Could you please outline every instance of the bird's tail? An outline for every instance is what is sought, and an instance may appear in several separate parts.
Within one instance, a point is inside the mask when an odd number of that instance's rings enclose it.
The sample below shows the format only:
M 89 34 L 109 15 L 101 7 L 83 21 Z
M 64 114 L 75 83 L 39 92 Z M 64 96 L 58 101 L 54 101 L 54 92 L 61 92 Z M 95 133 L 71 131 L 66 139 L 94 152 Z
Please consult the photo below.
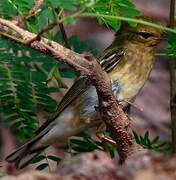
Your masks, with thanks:
M 29 150 L 31 149 L 30 146 L 31 146 L 33 142 L 29 142 L 20 147 L 12 153 L 5 158 L 6 161 L 11 163 L 14 162 L 18 168 L 24 168 L 26 166 L 37 156 L 46 148 L 48 147 L 44 146 L 46 147 L 41 147 L 40 149 L 36 149 L 33 151 Z
M 10 163 L 12 163 L 14 162 L 18 168 L 24 168 L 26 166 L 37 156 L 45 149 L 49 146 L 48 145 L 44 143 L 41 143 L 40 140 L 49 132 L 50 128 L 47 128 L 45 129 L 35 137 L 21 146 L 5 158 L 6 161 Z
M 45 149 L 49 146 L 48 145 L 40 144 L 40 139 L 49 131 L 44 131 L 38 135 L 30 141 L 26 143 L 17 149 L 5 158 L 6 161 L 10 163 L 14 162 L 18 168 L 24 168 L 26 166 L 37 156 Z M 37 145 L 39 146 L 36 146 Z

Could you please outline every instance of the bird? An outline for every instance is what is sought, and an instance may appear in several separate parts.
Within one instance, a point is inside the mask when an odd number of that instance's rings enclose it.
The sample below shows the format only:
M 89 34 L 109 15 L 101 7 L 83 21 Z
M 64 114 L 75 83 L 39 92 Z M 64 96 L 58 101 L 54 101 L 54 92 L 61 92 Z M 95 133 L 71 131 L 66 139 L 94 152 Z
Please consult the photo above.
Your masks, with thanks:
M 160 41 L 163 32 L 159 29 L 143 24 L 139 24 L 135 27 L 131 26 L 127 23 L 122 23 L 120 30 L 116 32 L 115 37 L 111 45 L 103 51 L 101 55 L 97 59 L 103 70 L 107 72 L 112 82 L 112 87 L 113 93 L 119 102 L 121 102 L 124 108 L 127 106 L 128 102 L 133 102 L 147 80 L 151 71 L 155 61 L 155 56 L 156 48 Z M 95 107 L 98 107 L 98 99 L 95 87 L 93 86 L 88 78 L 84 76 L 80 76 L 71 87 L 62 99 L 59 104 L 56 111 L 49 120 L 44 123 L 37 131 L 35 137 L 17 149 L 5 158 L 6 161 L 10 163 L 14 162 L 18 168 L 22 168 L 26 166 L 45 149 L 54 143 L 66 140 L 70 137 L 79 133 L 88 128 L 98 126 L 102 123 L 101 117 Z

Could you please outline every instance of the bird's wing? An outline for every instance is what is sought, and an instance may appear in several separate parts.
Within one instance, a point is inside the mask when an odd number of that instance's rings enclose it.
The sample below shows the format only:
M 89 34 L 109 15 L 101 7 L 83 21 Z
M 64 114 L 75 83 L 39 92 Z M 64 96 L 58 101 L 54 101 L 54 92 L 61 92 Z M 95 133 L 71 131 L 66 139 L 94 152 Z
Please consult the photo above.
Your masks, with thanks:
M 106 72 L 110 72 L 119 62 L 122 58 L 121 57 L 123 56 L 124 52 L 122 47 L 118 47 L 114 46 L 116 47 L 111 47 L 110 49 L 110 47 L 104 50 L 100 57 L 99 56 L 98 61 L 101 65 L 104 71 L 105 70 Z
M 86 89 L 89 87 L 90 83 L 91 85 L 90 80 L 83 76 L 80 76 L 75 82 L 64 96 L 60 102 L 57 108 L 57 109 L 53 115 L 46 121 L 41 126 L 36 132 L 37 135 L 39 133 L 44 129 L 57 117 L 58 117 L 61 112 L 71 103 L 81 94 L 86 91 Z
M 36 132 L 36 134 L 38 134 L 50 124 L 55 118 L 59 116 L 59 115 L 64 109 L 68 107 L 68 105 L 74 101 L 80 94 L 84 93 L 91 84 L 90 80 L 86 77 L 84 76 L 80 76 L 75 82 L 65 95 L 60 102 L 56 111 L 52 116 L 52 117 L 45 122 Z M 120 60 L 123 54 L 123 49 L 121 48 L 116 48 L 118 47 L 114 48 L 113 47 L 110 51 L 108 48 L 103 52 L 101 57 L 98 58 L 98 61 L 101 65 L 104 71 L 105 70 L 107 72 L 111 71 L 118 63 Z

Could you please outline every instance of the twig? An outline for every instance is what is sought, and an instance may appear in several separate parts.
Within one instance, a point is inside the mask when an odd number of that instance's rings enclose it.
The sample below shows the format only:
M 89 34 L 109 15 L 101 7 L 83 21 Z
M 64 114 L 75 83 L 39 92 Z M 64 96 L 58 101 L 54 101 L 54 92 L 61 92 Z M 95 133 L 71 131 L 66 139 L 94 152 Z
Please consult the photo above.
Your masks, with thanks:
M 173 153 L 176 153 L 176 68 L 176 58 L 172 58 L 171 56 L 170 61 L 170 106 L 171 116 L 172 138 L 172 149 Z M 175 22 L 175 4 L 176 6 L 175 0 L 171 0 L 170 3 L 170 22 L 169 26 L 172 28 L 174 28 Z
M 59 23 L 60 33 L 61 31 L 62 37 L 63 42 L 64 40 L 65 46 L 66 48 L 71 49 L 71 46 L 68 39 L 67 34 L 65 30 L 64 25 L 63 23 Z M 55 18 L 57 22 L 57 19 L 62 19 L 62 17 L 64 13 L 64 11 L 62 7 L 61 9 L 59 8 L 55 10 L 53 7 L 53 12 L 55 12 Z
M 40 39 L 40 36 L 44 33 L 55 27 L 58 23 L 56 22 L 54 22 L 50 24 L 45 28 L 41 29 L 39 33 L 32 39 L 31 39 L 26 43 L 29 45 L 35 41 Z
M 115 20 L 119 20 L 127 22 L 130 22 L 137 23 L 153 27 L 158 29 L 162 29 L 162 30 L 173 33 L 176 33 L 176 30 L 171 28 L 166 27 L 155 23 L 150 22 L 140 19 L 136 19 L 128 17 L 120 16 L 108 15 L 104 14 L 86 13 L 82 13 L 76 17 L 79 18 L 99 18 L 97 17 L 105 18 L 109 18 Z
M 35 4 L 29 13 L 29 15 L 25 16 L 19 15 L 21 16 L 14 16 L 12 22 L 18 26 L 24 29 L 26 29 L 26 22 L 24 21 L 28 20 L 34 16 L 35 16 L 40 12 L 42 7 L 43 7 L 44 0 L 36 0 L 36 3 Z M 19 14 L 21 14 L 20 12 Z
M 62 36 L 63 39 L 65 43 L 65 47 L 69 49 L 71 49 L 71 47 L 66 33 L 63 23 L 60 23 L 59 25 Z
M 41 10 L 43 6 L 44 2 L 44 0 L 36 0 L 36 2 L 32 9 L 31 10 L 28 16 L 25 17 L 25 20 L 27 20 L 33 17 L 34 16 L 36 16 Z
M 128 156 L 132 153 L 136 152 L 136 146 L 130 126 L 130 121 L 128 117 L 123 111 L 121 107 L 118 103 L 116 99 L 113 95 L 112 89 L 111 82 L 107 73 L 103 71 L 99 63 L 91 56 L 87 56 L 85 57 L 78 54 L 69 49 L 64 47 L 57 43 L 41 37 L 39 41 L 34 41 L 30 44 L 27 45 L 30 47 L 46 54 L 54 57 L 56 61 L 62 62 L 68 65 L 73 68 L 82 75 L 86 76 L 90 79 L 92 83 L 96 88 L 98 96 L 99 102 L 99 111 L 101 116 L 107 127 L 107 128 L 111 130 L 113 139 L 115 140 L 118 146 L 118 151 L 120 158 L 120 162 L 123 163 Z M 21 42 L 25 44 L 31 39 L 33 39 L 37 35 L 24 30 L 19 27 L 15 26 L 14 24 L 9 21 L 0 18 L 0 30 L 2 26 L 6 26 L 11 30 L 6 30 L 7 34 L 15 30 L 19 38 L 21 38 Z
M 80 15 L 81 14 L 87 9 L 85 8 L 84 8 L 79 11 L 67 17 L 64 17 L 58 20 L 57 20 L 54 22 L 48 25 L 49 26 L 45 28 L 40 31 L 36 36 L 37 37 L 33 37 L 35 38 L 28 40 L 30 41 L 26 43 L 29 44 L 30 44 L 35 41 L 40 39 L 40 36 L 44 33 L 55 27 L 56 25 L 61 24 L 69 18 L 78 18 Z

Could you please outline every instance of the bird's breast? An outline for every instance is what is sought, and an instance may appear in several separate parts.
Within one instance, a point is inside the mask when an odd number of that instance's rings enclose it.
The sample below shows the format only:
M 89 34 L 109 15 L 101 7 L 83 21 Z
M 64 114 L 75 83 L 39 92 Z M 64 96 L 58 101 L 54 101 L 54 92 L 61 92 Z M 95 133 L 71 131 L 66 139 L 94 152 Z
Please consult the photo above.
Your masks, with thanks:
M 144 85 L 148 78 L 154 63 L 154 53 L 153 49 L 144 47 L 145 48 L 140 48 L 135 51 L 132 49 L 136 47 L 128 47 L 128 51 L 125 54 L 120 62 L 113 70 L 110 74 L 111 79 L 114 81 L 118 82 L 120 89 L 120 91 L 118 95 L 118 100 L 122 101 L 123 100 L 131 101 L 138 93 Z
M 96 107 L 98 107 L 98 99 L 95 87 L 94 86 L 90 86 L 87 91 L 84 92 L 80 97 L 81 98 L 78 98 L 77 106 L 79 110 L 79 114 L 81 114 L 81 118 L 86 119 L 90 119 L 90 120 L 95 118 L 96 111 Z M 118 98 L 119 94 L 120 96 L 121 90 L 119 89 L 121 89 L 117 81 L 112 81 L 112 86 L 113 94 Z
M 134 51 L 130 51 L 130 46 L 128 50 L 118 64 L 109 75 L 112 80 L 112 89 L 114 94 L 120 102 L 121 101 L 132 101 L 144 85 L 149 75 L 153 65 L 154 60 L 154 56 L 153 53 L 150 53 L 150 49 L 145 49 L 141 50 L 145 53 L 142 53 L 138 50 L 136 50 L 135 54 L 131 54 L 135 52 Z M 79 113 L 82 119 L 95 119 L 94 117 L 96 113 L 95 107 L 98 106 L 98 99 L 95 87 L 94 86 L 90 86 L 87 91 L 82 94 L 77 100 L 77 109 L 79 109 Z

